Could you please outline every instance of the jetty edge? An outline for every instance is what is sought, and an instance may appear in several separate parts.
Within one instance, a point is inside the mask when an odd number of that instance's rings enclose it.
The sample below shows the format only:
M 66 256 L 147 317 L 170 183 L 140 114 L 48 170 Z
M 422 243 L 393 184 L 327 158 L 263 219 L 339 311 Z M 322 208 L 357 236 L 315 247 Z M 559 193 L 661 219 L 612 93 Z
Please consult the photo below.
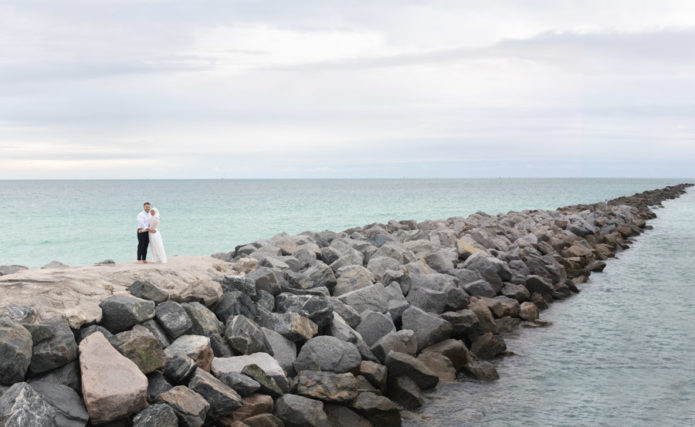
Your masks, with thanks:
M 572 205 L 554 210 L 529 210 L 492 216 L 482 213 L 436 221 L 392 221 L 336 232 L 281 234 L 208 257 L 176 257 L 167 265 L 108 264 L 74 268 L 59 266 L 42 270 L 0 269 L 0 332 L 0 425 L 130 425 L 315 426 L 400 426 L 402 409 L 416 409 L 426 401 L 422 392 L 436 387 L 439 382 L 466 379 L 490 382 L 498 377 L 493 361 L 507 353 L 504 336 L 518 326 L 545 326 L 538 314 L 554 301 L 576 294 L 592 272 L 602 272 L 607 260 L 630 246 L 631 239 L 650 227 L 646 222 L 656 216 L 652 209 L 685 193 L 692 184 L 680 184 L 595 204 Z

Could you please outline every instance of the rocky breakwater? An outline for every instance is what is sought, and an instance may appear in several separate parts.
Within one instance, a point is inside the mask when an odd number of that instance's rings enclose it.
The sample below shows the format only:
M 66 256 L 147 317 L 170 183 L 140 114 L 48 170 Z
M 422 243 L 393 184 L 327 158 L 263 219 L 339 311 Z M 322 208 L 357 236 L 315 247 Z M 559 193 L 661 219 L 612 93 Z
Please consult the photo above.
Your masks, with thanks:
M 307 232 L 292 236 L 284 234 L 235 248 L 233 252 L 215 255 L 214 281 L 196 281 L 183 291 L 152 278 L 134 281 L 122 292 L 99 298 L 99 316 L 75 326 L 57 312 L 37 319 L 36 312 L 51 313 L 43 307 L 32 307 L 30 299 L 8 307 L 0 321 L 0 425 L 78 425 L 116 423 L 110 425 L 342 426 L 401 425 L 401 409 L 415 409 L 425 402 L 423 391 L 435 388 L 440 381 L 497 379 L 494 360 L 507 352 L 503 336 L 518 325 L 540 326 L 539 313 L 555 300 L 571 296 L 593 271 L 602 271 L 606 260 L 628 246 L 631 238 L 648 228 L 646 220 L 655 216 L 650 208 L 683 193 L 688 185 L 678 185 L 598 204 L 570 206 L 553 211 L 524 211 L 492 216 L 481 213 L 438 221 L 394 221 L 337 232 Z M 22 271 L 6 276 L 15 285 Z

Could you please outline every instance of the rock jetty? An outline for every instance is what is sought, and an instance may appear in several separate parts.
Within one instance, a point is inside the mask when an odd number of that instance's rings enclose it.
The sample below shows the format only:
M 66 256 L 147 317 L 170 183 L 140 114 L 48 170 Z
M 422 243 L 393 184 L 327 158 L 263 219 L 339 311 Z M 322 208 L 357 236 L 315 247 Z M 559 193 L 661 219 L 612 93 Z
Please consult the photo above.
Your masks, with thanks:
M 518 326 L 544 326 L 538 315 L 553 301 L 572 296 L 592 272 L 602 272 L 607 260 L 630 245 L 631 239 L 649 228 L 646 221 L 656 216 L 651 209 L 686 192 L 687 183 L 595 204 L 567 206 L 553 211 L 533 210 L 491 216 L 483 213 L 437 221 L 393 221 L 336 232 L 307 232 L 292 236 L 283 234 L 236 247 L 233 251 L 208 257 L 175 257 L 165 266 L 109 264 L 75 268 L 56 267 L 31 271 L 15 266 L 0 269 L 0 380 L 0 426 L 65 425 L 206 426 L 400 426 L 402 409 L 414 409 L 426 403 L 423 391 L 434 389 L 439 382 L 461 380 L 491 381 L 499 378 L 493 361 L 508 352 L 503 336 Z

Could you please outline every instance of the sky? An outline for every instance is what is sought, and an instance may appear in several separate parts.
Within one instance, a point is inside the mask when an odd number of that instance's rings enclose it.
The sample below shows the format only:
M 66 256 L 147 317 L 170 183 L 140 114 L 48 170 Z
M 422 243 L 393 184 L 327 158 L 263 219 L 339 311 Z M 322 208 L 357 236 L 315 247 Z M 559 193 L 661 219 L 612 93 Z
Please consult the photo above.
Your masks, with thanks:
M 602 0 L 446 1 L 385 0 L 365 1 L 301 0 L 285 1 L 61 0 L 0 0 L 0 179 L 339 178 L 566 177 L 694 177 L 695 154 L 695 1 Z

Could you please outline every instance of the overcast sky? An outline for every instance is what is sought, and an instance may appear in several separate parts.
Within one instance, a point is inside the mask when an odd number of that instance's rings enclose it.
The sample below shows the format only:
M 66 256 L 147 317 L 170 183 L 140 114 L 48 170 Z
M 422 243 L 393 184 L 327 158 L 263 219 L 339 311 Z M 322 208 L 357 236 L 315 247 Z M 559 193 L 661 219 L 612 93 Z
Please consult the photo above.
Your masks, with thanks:
M 51 178 L 271 178 L 576 176 L 693 177 L 695 160 L 695 1 L 592 0 L 454 1 L 317 1 L 17 0 L 0 0 L 0 179 Z

